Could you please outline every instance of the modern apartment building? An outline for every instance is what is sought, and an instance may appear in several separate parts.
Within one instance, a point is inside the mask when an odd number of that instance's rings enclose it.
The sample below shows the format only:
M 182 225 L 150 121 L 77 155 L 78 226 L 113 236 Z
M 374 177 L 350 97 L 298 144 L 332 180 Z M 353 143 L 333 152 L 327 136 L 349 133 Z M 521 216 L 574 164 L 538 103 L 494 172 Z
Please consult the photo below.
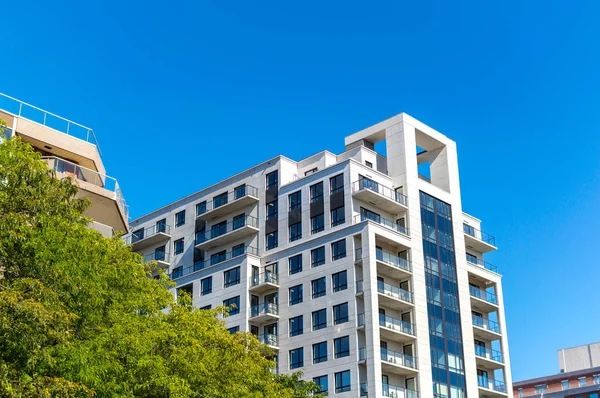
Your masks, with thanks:
M 503 302 L 501 276 L 495 266 L 484 261 L 485 254 L 496 249 L 494 238 L 481 231 L 479 219 L 462 212 L 456 145 L 452 140 L 406 114 L 400 114 L 345 138 L 346 151 L 338 155 L 324 151 L 298 162 L 280 155 L 131 222 L 131 234 L 125 237 L 136 251 L 163 267 L 177 284 L 173 292 L 189 291 L 197 308 L 234 307 L 225 321 L 230 331 L 250 331 L 275 350 L 278 372 L 304 371 L 304 378 L 314 380 L 333 397 L 507 397 L 512 388 Z M 374 151 L 376 144 L 385 145 L 386 157 Z
M 106 236 L 111 236 L 117 231 L 128 232 L 128 208 L 116 178 L 106 175 L 99 146 L 93 130 L 89 128 L 4 94 L 0 93 L 0 118 L 7 123 L 5 134 L 8 138 L 16 135 L 33 146 L 35 150 L 42 154 L 42 158 L 55 173 L 58 178 L 70 176 L 79 188 L 78 196 L 87 198 L 92 203 L 85 214 L 94 220 L 90 226 Z

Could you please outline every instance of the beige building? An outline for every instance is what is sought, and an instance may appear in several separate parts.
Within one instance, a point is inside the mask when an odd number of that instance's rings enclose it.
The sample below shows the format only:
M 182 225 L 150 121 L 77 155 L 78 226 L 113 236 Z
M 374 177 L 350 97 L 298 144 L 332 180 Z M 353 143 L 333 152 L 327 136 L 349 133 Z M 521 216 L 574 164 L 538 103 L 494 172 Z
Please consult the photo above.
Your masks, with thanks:
M 70 175 L 79 188 L 78 196 L 87 198 L 92 202 L 86 214 L 94 220 L 90 227 L 99 231 L 106 236 L 111 236 L 117 231 L 128 232 L 128 208 L 117 180 L 107 175 L 102 161 L 101 152 L 95 134 L 92 129 L 4 94 L 0 93 L 0 118 L 6 122 L 7 126 L 5 134 L 9 137 L 17 136 L 31 144 L 51 169 L 55 170 L 58 178 Z

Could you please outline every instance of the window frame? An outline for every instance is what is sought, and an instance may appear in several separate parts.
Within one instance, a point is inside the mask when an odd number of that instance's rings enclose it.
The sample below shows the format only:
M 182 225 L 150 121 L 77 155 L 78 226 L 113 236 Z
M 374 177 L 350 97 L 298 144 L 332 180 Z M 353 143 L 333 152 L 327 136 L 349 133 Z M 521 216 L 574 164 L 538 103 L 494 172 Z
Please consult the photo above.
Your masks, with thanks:
M 328 279 L 325 276 L 318 278 L 311 281 L 311 293 L 312 299 L 317 299 L 317 298 L 325 296 L 327 292 L 327 284 L 326 279 Z M 319 287 L 319 286 L 322 281 L 322 290 L 315 290 L 315 286 Z
M 223 278 L 224 288 L 228 288 L 232 286 L 234 286 L 241 283 L 241 268 L 242 267 L 239 266 L 223 271 Z M 234 273 L 234 276 L 237 276 L 237 279 L 231 279 L 231 273 Z
M 294 317 L 289 318 L 288 324 L 289 332 L 288 330 L 289 337 L 293 337 L 301 335 L 303 335 L 303 315 L 299 315 Z M 296 329 L 292 329 L 292 323 L 293 321 L 295 326 L 296 324 Z
M 239 295 L 223 300 L 223 306 L 228 307 L 230 307 L 232 304 L 236 306 L 232 308 L 233 311 L 228 312 L 228 316 L 236 315 L 240 313 L 240 297 Z M 231 303 L 229 302 L 234 301 Z
M 310 201 L 311 203 L 315 202 L 319 200 L 323 200 L 324 196 L 324 192 L 323 181 L 314 184 L 309 187 L 309 191 Z M 319 185 L 320 187 L 320 194 L 319 191 Z
M 343 370 L 345 371 L 337 372 L 334 374 L 335 384 L 335 392 L 336 394 L 344 392 L 351 391 L 351 374 L 350 370 Z M 348 380 L 349 384 L 347 385 L 343 384 L 344 382 L 344 376 L 348 375 Z M 338 378 L 339 376 L 339 380 L 341 385 L 338 385 Z
M 311 317 L 312 327 L 312 331 L 315 331 L 327 328 L 327 308 L 323 308 L 323 309 L 313 311 Z M 324 313 L 324 322 L 322 323 L 315 324 L 315 315 L 319 315 L 317 317 L 320 321 L 320 315 Z
M 173 242 L 174 246 L 174 254 L 177 255 L 184 253 L 185 249 L 185 244 L 183 236 L 182 238 L 178 239 Z M 178 249 L 178 245 L 181 245 L 180 249 Z
M 317 267 L 325 264 L 326 260 L 325 246 L 321 246 L 311 250 L 311 268 L 315 268 Z M 315 254 L 314 256 L 313 253 L 318 253 L 319 249 L 320 251 L 322 248 L 322 259 L 318 257 L 317 258 L 317 262 L 314 261 Z
M 327 341 L 323 341 L 316 343 L 312 344 L 312 363 L 315 364 L 326 362 L 327 362 L 328 358 L 328 346 Z M 316 356 L 317 352 L 318 351 L 319 356 Z M 324 353 L 322 352 L 324 349 Z
M 278 247 L 278 232 L 277 230 L 265 235 L 265 250 L 270 250 L 274 249 Z M 274 242 L 272 242 L 269 246 L 269 238 L 270 236 L 274 238 Z
M 349 289 L 348 288 L 348 281 L 347 270 L 343 270 L 336 273 L 332 274 L 332 289 L 334 293 Z M 345 283 L 344 284 L 340 284 L 340 279 L 342 279 L 342 274 L 345 279 Z M 337 284 L 336 282 L 337 279 Z
M 320 387 L 319 391 L 314 393 L 317 394 L 323 394 L 328 392 L 328 375 L 321 375 L 323 376 L 319 376 L 313 377 L 313 382 Z M 323 390 L 323 384 L 320 382 L 324 379 L 325 381 L 325 387 Z
M 290 212 L 296 209 L 301 209 L 302 205 L 302 199 L 301 190 L 298 190 L 288 195 L 288 208 Z
M 298 222 L 288 226 L 289 234 L 289 241 L 292 242 L 302 239 L 302 222 L 300 221 Z M 295 235 L 293 235 L 293 232 L 295 232 Z
M 324 231 L 325 227 L 325 224 L 324 213 L 321 213 L 310 218 L 311 232 L 311 234 L 315 234 Z M 321 220 L 321 222 L 317 223 L 317 227 L 315 227 L 315 221 L 318 221 Z
M 298 284 L 300 285 L 296 285 L 289 288 L 289 293 L 288 298 L 289 306 L 291 306 L 299 304 L 303 302 L 303 284 Z M 298 297 L 292 300 L 292 290 L 298 288 L 297 293 L 298 291 Z M 293 291 L 296 292 L 296 290 Z
M 266 190 L 268 190 L 275 187 L 278 187 L 279 183 L 278 174 L 278 170 L 273 170 L 275 171 L 270 172 L 265 175 L 265 182 Z M 275 177 L 274 181 L 268 182 L 271 177 L 271 176 L 275 176 Z
M 345 223 L 345 205 L 330 210 L 331 216 L 331 226 L 334 227 L 341 225 Z M 340 211 L 342 215 L 340 219 L 339 215 Z
M 200 295 L 202 296 L 207 295 L 212 293 L 212 274 L 211 276 L 207 276 L 206 278 L 201 279 L 200 284 L 201 284 Z M 206 280 L 209 284 L 209 287 L 205 290 L 205 282 Z
M 344 190 L 344 174 L 342 173 L 329 178 L 330 179 L 330 195 L 333 195 L 338 192 Z M 340 182 L 341 180 L 341 185 L 337 186 L 338 182 Z M 334 181 L 336 186 L 334 188 Z
M 331 249 L 332 261 L 335 261 L 346 257 L 347 253 L 346 240 L 345 238 L 331 243 Z M 336 250 L 333 249 L 336 248 L 340 245 L 342 244 L 343 241 L 343 245 L 344 251 L 336 254 Z
M 303 268 L 302 260 L 302 254 L 298 254 L 288 258 L 288 273 L 289 275 L 293 275 L 302 272 Z M 292 263 L 296 264 L 294 268 L 292 268 Z
M 350 356 L 350 337 L 348 336 L 344 336 L 334 339 L 334 359 L 337 359 L 346 357 Z M 338 351 L 338 342 L 340 346 L 339 348 L 345 348 L 341 345 L 347 342 L 347 350 L 342 351 Z
M 333 325 L 337 325 L 345 323 L 349 321 L 349 304 L 350 303 L 346 302 L 345 303 L 341 303 L 332 307 L 333 315 Z M 346 316 L 339 319 L 337 317 L 338 312 L 341 312 L 341 308 L 345 308 L 346 312 Z
M 295 349 L 291 349 L 289 352 L 289 366 L 290 370 L 296 369 L 304 367 L 304 358 L 303 347 L 300 347 Z M 296 354 L 298 359 L 298 362 L 293 362 L 292 359 L 294 354 Z
M 185 209 L 176 213 L 174 217 L 175 218 L 174 222 L 175 228 L 185 225 L 186 221 L 186 211 Z M 179 220 L 180 215 L 182 215 L 183 220 L 180 224 L 178 220 L 178 218 Z

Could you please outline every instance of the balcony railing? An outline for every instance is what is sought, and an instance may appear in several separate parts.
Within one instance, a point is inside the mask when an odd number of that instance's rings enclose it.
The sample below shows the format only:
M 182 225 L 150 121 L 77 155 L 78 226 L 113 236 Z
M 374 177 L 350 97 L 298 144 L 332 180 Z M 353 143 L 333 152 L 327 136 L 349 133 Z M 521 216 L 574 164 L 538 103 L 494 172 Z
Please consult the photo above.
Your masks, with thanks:
M 181 267 L 178 269 L 173 271 L 171 275 L 171 279 L 176 279 L 185 276 L 194 272 L 214 266 L 219 264 L 225 261 L 247 254 L 258 255 L 258 249 L 250 246 L 246 246 L 246 247 L 228 252 L 222 256 L 216 256 L 210 259 L 201 261 L 197 261 L 194 265 L 186 267 Z
M 467 224 L 463 224 L 463 227 L 464 233 L 475 238 L 480 240 L 493 246 L 496 246 L 495 239 L 495 237 L 473 227 Z
M 413 303 L 413 294 L 406 290 L 381 281 L 377 281 L 377 287 L 378 293 L 398 299 L 404 301 L 408 302 Z M 363 292 L 363 281 L 357 281 L 357 292 Z
M 76 164 L 54 156 L 41 157 L 48 165 L 48 167 L 58 173 L 62 173 L 72 177 L 76 180 L 88 183 L 99 187 L 114 193 L 116 194 L 116 198 L 124 212 L 126 220 L 129 216 L 129 209 L 126 204 L 125 200 L 117 180 L 114 178 L 83 167 Z
M 483 376 L 478 376 L 478 386 L 492 390 L 504 393 L 508 392 L 506 390 L 506 388 L 505 383 L 502 381 L 491 379 L 487 377 Z
M 278 284 L 278 274 L 271 272 L 266 272 L 251 276 L 251 286 L 254 287 L 263 284 L 269 283 L 274 284 Z
M 501 352 L 496 350 L 490 349 L 486 347 L 475 345 L 475 352 L 476 356 L 482 357 L 484 358 L 493 360 L 499 362 L 503 362 L 503 357 Z
M 379 325 L 383 327 L 407 334 L 414 335 L 414 325 L 408 322 L 398 319 L 383 314 L 379 314 Z
M 260 304 L 252 306 L 250 309 L 250 318 L 255 317 L 263 315 L 278 315 L 278 305 L 274 303 L 269 303 L 265 302 Z
M 94 131 L 90 128 L 39 108 L 2 93 L 0 93 L 0 108 L 19 116 L 55 130 L 61 133 L 80 139 L 96 146 L 98 153 L 102 156 Z
M 366 396 L 368 396 L 368 383 L 366 382 L 361 382 L 360 385 L 360 395 L 361 397 Z
M 408 389 L 401 387 L 388 384 L 382 384 L 382 394 L 384 397 L 399 398 L 418 398 L 418 392 L 413 390 Z
M 227 196 L 218 196 L 207 202 L 205 207 L 198 207 L 197 215 L 201 215 L 207 212 L 211 211 L 215 209 L 223 206 L 235 200 L 237 200 L 247 196 L 251 196 L 258 197 L 258 188 L 248 185 L 243 185 L 227 193 Z
M 467 262 L 468 262 L 475 265 L 480 266 L 493 272 L 498 273 L 498 271 L 497 266 L 494 265 L 479 259 L 471 257 L 472 256 L 467 256 Z
M 127 244 L 132 244 L 160 233 L 170 234 L 170 226 L 166 224 L 159 223 L 138 231 L 134 231 L 131 235 L 126 236 L 124 239 Z
M 494 321 L 486 319 L 485 318 L 474 315 L 472 315 L 472 319 L 473 325 L 482 328 L 489 330 L 496 333 L 500 333 L 500 328 L 498 323 Z
M 354 224 L 367 221 L 371 221 L 393 231 L 405 235 L 409 235 L 408 229 L 390 220 L 384 218 L 378 215 L 369 213 L 362 213 L 354 217 Z
M 212 228 L 211 230 L 204 233 L 198 233 L 196 236 L 196 240 L 195 244 L 197 245 L 219 237 L 228 233 L 234 231 L 243 227 L 248 226 L 258 228 L 258 221 L 256 217 L 246 215 L 244 218 L 241 218 L 225 224 L 216 228 Z
M 490 303 L 496 305 L 497 305 L 497 299 L 495 294 L 494 293 L 483 290 L 474 286 L 469 286 L 470 294 L 472 296 Z
M 381 360 L 382 361 L 407 367 L 414 369 L 417 369 L 417 363 L 416 358 L 409 355 L 397 352 L 384 348 L 380 348 Z
M 412 272 L 412 268 L 409 261 L 401 257 L 396 256 L 391 253 L 381 250 L 376 250 L 375 253 L 377 260 L 392 266 L 402 269 L 409 272 Z
M 407 197 L 404 195 L 375 181 L 365 178 L 353 182 L 352 186 L 353 192 L 357 192 L 366 189 L 370 190 L 396 202 L 405 206 L 407 205 Z
M 143 257 L 144 262 L 154 261 L 158 261 L 169 262 L 170 260 L 170 254 L 162 251 L 158 251 L 147 255 Z
M 264 334 L 260 336 L 259 335 L 258 339 L 260 343 L 273 346 L 278 346 L 278 336 L 273 334 Z

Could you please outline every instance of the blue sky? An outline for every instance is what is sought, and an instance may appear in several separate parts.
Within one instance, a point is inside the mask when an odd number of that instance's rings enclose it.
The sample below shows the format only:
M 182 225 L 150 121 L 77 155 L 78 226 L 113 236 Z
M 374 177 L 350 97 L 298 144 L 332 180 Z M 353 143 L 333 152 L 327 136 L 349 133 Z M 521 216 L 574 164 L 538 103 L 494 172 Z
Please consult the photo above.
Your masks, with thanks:
M 344 136 L 403 111 L 448 135 L 458 143 L 464 210 L 484 220 L 483 229 L 496 236 L 500 250 L 487 258 L 502 271 L 514 380 L 558 372 L 556 349 L 600 340 L 600 316 L 595 316 L 600 265 L 597 255 L 600 190 L 600 99 L 599 3 L 585 0 L 570 8 L 565 2 L 548 1 L 450 2 L 441 1 L 357 3 L 347 2 L 265 2 L 261 5 L 229 2 L 48 2 L 21 1 L 3 5 L 2 42 L 3 61 L 0 65 L 0 91 L 95 128 L 109 174 L 119 178 L 134 218 L 278 154 L 299 160 L 322 149 L 342 152 Z

